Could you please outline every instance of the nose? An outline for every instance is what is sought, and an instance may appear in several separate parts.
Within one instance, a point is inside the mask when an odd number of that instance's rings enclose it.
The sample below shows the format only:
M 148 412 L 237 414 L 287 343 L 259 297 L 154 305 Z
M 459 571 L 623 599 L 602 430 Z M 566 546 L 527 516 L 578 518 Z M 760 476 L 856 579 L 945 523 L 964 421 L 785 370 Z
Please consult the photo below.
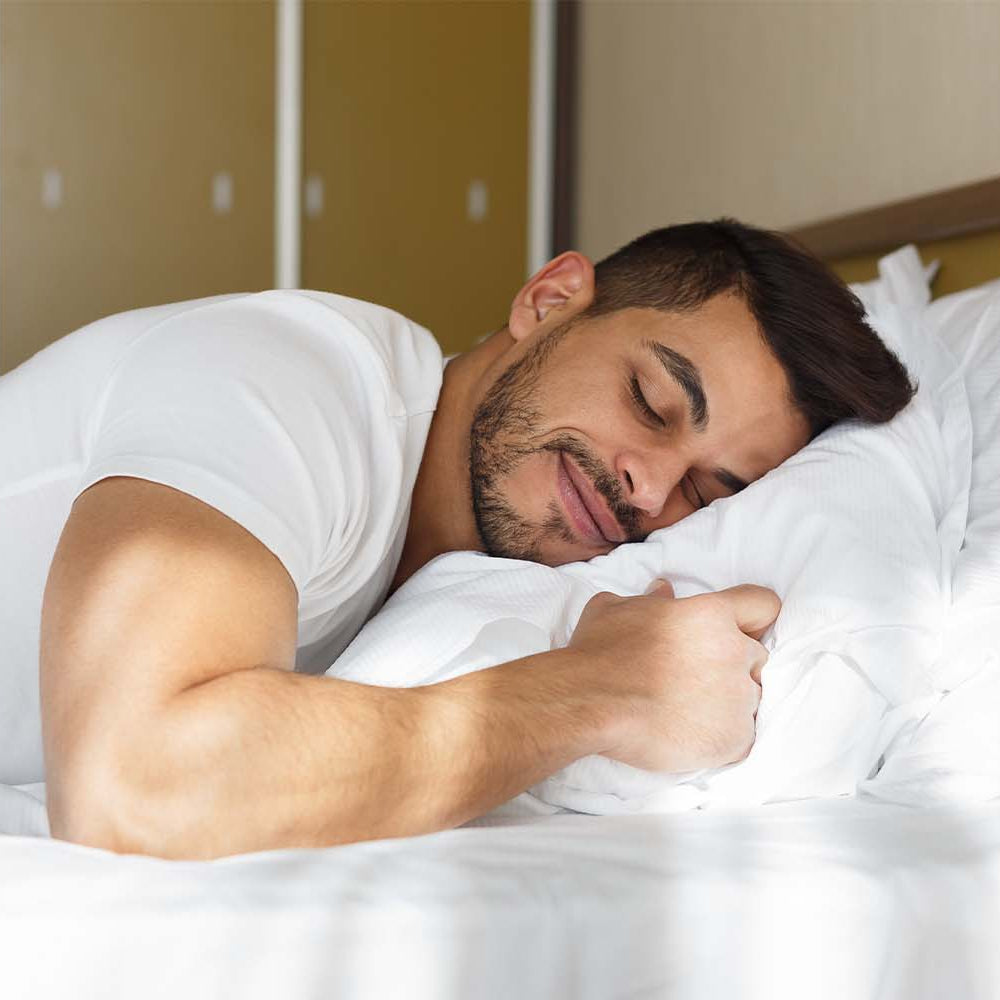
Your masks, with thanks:
M 621 452 L 616 463 L 616 470 L 624 486 L 626 501 L 650 518 L 655 519 L 662 515 L 672 494 L 677 490 L 687 468 L 686 458 L 678 453 L 666 454 L 661 451 L 657 454 L 635 451 Z

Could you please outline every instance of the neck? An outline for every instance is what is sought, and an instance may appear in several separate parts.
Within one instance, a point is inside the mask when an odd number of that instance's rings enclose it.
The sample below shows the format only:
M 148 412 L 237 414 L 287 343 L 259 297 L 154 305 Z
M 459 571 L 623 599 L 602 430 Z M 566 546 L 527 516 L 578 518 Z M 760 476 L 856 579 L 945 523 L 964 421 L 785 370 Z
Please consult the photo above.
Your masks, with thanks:
M 473 415 L 484 390 L 484 384 L 494 364 L 513 342 L 505 328 L 496 332 L 472 350 L 451 360 L 444 369 L 442 386 L 415 483 L 403 552 L 389 592 L 393 592 L 414 573 L 432 559 L 446 552 L 461 550 L 484 551 L 472 509 L 469 437 Z

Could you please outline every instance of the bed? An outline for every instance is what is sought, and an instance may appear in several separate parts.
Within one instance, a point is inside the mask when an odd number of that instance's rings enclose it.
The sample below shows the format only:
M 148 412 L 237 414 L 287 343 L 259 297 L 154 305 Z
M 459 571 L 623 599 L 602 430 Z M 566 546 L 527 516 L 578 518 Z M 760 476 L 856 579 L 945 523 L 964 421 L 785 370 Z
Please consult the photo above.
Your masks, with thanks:
M 272 851 L 209 862 L 174 862 L 113 854 L 47 839 L 43 785 L 0 790 L 0 995 L 7 997 L 184 997 L 493 998 L 868 998 L 996 998 L 1000 988 L 1000 779 L 991 741 L 1000 718 L 1000 631 L 1000 532 L 986 504 L 948 582 L 951 605 L 945 629 L 952 647 L 986 664 L 957 710 L 933 716 L 945 733 L 959 733 L 977 765 L 946 767 L 941 754 L 916 740 L 898 765 L 853 792 L 751 804 L 734 799 L 714 808 L 597 815 L 568 812 L 540 794 L 532 807 L 500 809 L 455 831 L 313 850 Z M 925 264 L 941 259 L 937 281 L 960 296 L 922 304 L 948 327 L 972 309 L 984 284 L 1000 279 L 1000 179 L 806 228 L 795 234 L 870 293 L 882 252 L 917 239 Z M 976 426 L 993 430 L 1000 404 L 984 390 L 977 397 Z M 956 353 L 982 343 L 972 334 L 951 344 Z M 922 780 L 900 780 L 903 765 Z
M 927 811 L 846 801 L 801 803 L 744 811 L 652 817 L 558 816 L 322 850 L 278 851 L 207 863 L 166 862 L 105 853 L 36 839 L 11 838 L 0 848 L 0 949 L 5 997 L 262 997 L 410 998 L 483 997 L 536 999 L 628 997 L 854 998 L 995 997 L 1000 975 L 996 933 L 1000 918 L 1000 807 Z

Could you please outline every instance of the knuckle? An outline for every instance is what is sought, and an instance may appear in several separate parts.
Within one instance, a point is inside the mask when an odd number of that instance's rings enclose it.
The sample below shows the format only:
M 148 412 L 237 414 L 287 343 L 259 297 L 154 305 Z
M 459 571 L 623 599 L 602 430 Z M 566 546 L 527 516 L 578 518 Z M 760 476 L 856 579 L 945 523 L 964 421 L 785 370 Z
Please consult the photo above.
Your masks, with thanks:
M 760 643 L 755 640 L 749 639 L 751 644 L 748 649 L 748 658 L 749 662 L 752 667 L 762 667 L 768 662 L 769 656 L 768 650 Z
M 609 591 L 602 590 L 593 595 L 588 601 L 586 607 L 591 608 L 604 607 L 610 605 L 617 597 Z
M 683 616 L 686 624 L 692 627 L 709 629 L 717 626 L 721 618 L 722 603 L 712 594 L 705 594 L 690 598 L 683 602 L 677 601 L 672 607 L 676 609 L 676 613 Z

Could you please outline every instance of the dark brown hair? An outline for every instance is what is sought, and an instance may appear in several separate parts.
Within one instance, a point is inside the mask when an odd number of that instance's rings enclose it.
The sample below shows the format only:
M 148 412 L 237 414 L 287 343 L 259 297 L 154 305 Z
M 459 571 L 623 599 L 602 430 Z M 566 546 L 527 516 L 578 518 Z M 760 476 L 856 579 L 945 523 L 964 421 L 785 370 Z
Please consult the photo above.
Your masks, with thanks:
M 916 389 L 902 363 L 865 322 L 865 310 L 859 299 L 824 264 L 785 235 L 752 227 L 729 218 L 715 221 L 677 225 L 648 232 L 599 262 L 595 269 L 595 300 L 578 319 L 582 320 L 627 308 L 648 308 L 681 312 L 694 310 L 719 293 L 734 291 L 744 299 L 769 347 L 787 372 L 793 401 L 809 421 L 814 436 L 839 419 L 856 418 L 875 423 L 887 422 L 909 402 Z

